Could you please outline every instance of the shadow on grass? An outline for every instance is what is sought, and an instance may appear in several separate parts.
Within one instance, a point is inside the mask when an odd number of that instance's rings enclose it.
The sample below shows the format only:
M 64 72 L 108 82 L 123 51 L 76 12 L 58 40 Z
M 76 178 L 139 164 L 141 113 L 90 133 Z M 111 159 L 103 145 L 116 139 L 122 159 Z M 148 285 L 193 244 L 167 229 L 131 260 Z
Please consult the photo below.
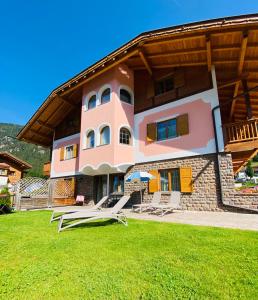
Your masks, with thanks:
M 102 227 L 110 225 L 113 225 L 114 223 L 119 224 L 119 222 L 115 220 L 110 219 L 112 220 L 99 221 L 95 221 L 94 223 L 94 221 L 87 223 L 80 224 L 76 225 L 73 227 L 66 229 L 67 230 L 79 228 L 83 228 Z M 74 224 L 70 222 L 67 222 L 63 224 L 66 225 L 64 226 Z

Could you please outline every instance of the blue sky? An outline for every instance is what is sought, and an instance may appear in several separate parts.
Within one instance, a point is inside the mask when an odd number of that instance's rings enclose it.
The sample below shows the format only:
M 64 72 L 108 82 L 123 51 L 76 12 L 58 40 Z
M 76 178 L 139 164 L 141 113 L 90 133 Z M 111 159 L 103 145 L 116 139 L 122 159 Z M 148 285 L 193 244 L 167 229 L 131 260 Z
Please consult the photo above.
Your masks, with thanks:
M 25 124 L 32 115 L 54 88 L 135 36 L 144 31 L 196 21 L 214 18 L 258 12 L 258 1 L 224 0 L 209 1 L 165 0 L 96 1 L 64 0 L 10 0 L 6 1 L 0 0 L 0 122 L 6 122 L 20 124 Z

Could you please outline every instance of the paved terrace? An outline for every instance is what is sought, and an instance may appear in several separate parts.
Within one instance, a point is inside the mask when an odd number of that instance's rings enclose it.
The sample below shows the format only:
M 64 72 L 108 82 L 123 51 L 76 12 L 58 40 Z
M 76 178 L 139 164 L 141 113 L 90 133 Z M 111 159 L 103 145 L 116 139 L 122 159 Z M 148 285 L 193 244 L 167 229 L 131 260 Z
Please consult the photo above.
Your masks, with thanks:
M 144 220 L 149 220 L 162 222 L 166 222 L 186 224 L 196 225 L 217 227 L 232 228 L 246 230 L 258 230 L 258 214 L 235 213 L 233 212 L 218 212 L 180 211 L 176 211 L 172 213 L 166 215 L 162 217 L 153 214 L 145 213 L 133 213 L 128 210 L 125 214 L 130 218 L 134 218 Z
M 175 211 L 162 217 L 153 214 L 145 213 L 134 213 L 127 209 L 123 209 L 128 218 L 156 221 L 196 225 L 217 227 L 232 228 L 246 230 L 254 230 L 258 231 L 258 214 L 237 213 L 233 212 L 215 212 L 193 211 Z M 79 210 L 87 208 L 88 207 L 76 206 L 67 206 L 66 209 L 69 210 L 72 208 Z

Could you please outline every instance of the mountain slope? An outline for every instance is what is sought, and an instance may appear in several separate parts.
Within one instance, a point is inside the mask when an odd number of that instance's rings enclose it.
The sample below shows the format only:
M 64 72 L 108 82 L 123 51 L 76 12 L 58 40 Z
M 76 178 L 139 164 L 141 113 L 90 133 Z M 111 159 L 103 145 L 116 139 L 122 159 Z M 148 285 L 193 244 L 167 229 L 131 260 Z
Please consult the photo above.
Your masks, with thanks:
M 17 134 L 21 130 L 22 126 L 21 125 L 4 123 L 0 123 L 0 152 L 4 151 L 9 152 L 14 155 L 31 164 L 34 167 L 28 171 L 28 176 L 42 176 L 43 163 L 49 161 L 49 149 L 44 148 L 40 146 L 35 145 L 19 141 L 19 140 L 15 139 Z

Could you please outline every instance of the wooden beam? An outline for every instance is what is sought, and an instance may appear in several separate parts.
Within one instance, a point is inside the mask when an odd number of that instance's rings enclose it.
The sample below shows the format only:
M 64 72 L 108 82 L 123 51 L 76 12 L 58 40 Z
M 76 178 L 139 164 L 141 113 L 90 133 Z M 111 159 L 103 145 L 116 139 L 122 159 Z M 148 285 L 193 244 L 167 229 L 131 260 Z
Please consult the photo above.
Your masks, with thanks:
M 140 57 L 144 64 L 147 70 L 150 75 L 151 77 L 153 73 L 152 74 L 152 70 L 149 63 L 144 54 L 140 49 L 139 52 L 138 51 Z
M 247 46 L 248 38 L 248 32 L 243 32 L 243 36 L 242 39 L 240 52 L 238 66 L 237 70 L 237 74 L 238 76 L 241 75 L 243 68 Z M 237 99 L 235 99 L 232 101 L 230 113 L 230 118 L 232 118 L 234 113 L 235 106 Z M 239 88 L 240 82 L 237 82 L 234 89 L 233 98 L 234 98 L 237 96 Z
M 34 134 L 32 135 L 37 135 L 45 139 L 51 140 L 51 137 L 49 136 L 34 130 L 33 129 L 29 129 L 30 132 Z
M 159 53 L 152 53 L 147 56 L 148 59 L 152 59 L 166 57 L 171 57 L 181 55 L 206 53 L 207 51 L 207 47 L 196 47 L 198 48 L 182 49 Z M 211 49 L 211 53 L 214 52 L 226 51 L 239 50 L 241 46 L 241 44 L 227 44 L 225 45 L 213 46 Z M 258 43 L 254 43 L 250 44 L 249 42 L 248 47 L 249 48 L 256 48 L 258 47 Z M 129 62 L 133 62 L 134 60 L 138 59 L 137 56 L 133 56 L 135 57 L 128 58 Z
M 49 125 L 39 120 L 36 120 L 37 123 L 41 126 L 49 130 L 54 131 L 55 129 Z
M 102 69 L 93 73 L 92 73 L 94 70 L 85 74 L 84 76 L 89 76 L 89 77 L 82 80 L 72 87 L 71 87 L 67 90 L 61 93 L 60 96 L 63 96 L 75 89 L 76 89 L 81 86 L 97 77 L 117 65 L 123 62 L 132 56 L 138 54 L 138 50 L 134 50 L 121 58 L 114 61 L 109 65 Z M 62 87 L 60 87 L 60 90 L 62 90 Z M 107 61 L 106 63 L 108 63 Z M 91 74 L 88 74 L 89 73 Z
M 256 155 L 258 151 L 256 148 L 251 154 L 250 156 L 246 158 L 244 162 L 234 171 L 235 174 L 239 172 L 243 167 L 247 165 L 248 161 L 251 160 L 255 155 L 256 157 Z M 233 157 L 232 160 L 233 162 Z
M 65 103 L 74 108 L 77 106 L 73 103 L 72 103 L 68 100 L 64 98 L 59 95 L 57 95 L 57 99 L 58 99 L 64 103 Z
M 218 87 L 216 88 L 221 89 L 222 89 L 226 87 L 231 86 L 242 80 L 247 78 L 248 77 L 248 73 L 244 73 L 246 74 L 242 74 L 241 76 L 237 76 L 236 78 L 229 79 L 222 83 L 222 82 L 218 84 Z
M 211 69 L 212 60 L 211 55 L 211 44 L 210 37 L 208 36 L 206 36 L 206 44 L 207 58 L 207 62 L 208 70 L 210 73 Z
M 247 119 L 252 119 L 253 115 L 252 110 L 250 99 L 250 97 L 248 89 L 247 81 L 244 79 L 243 78 L 242 83 L 243 87 L 245 95 L 244 95 L 246 107 L 247 117 Z
M 168 39 L 162 39 L 156 40 L 158 39 L 148 42 L 144 43 L 143 47 L 148 47 L 154 45 L 160 45 L 165 44 L 169 42 L 171 43 L 178 41 L 187 40 L 198 39 L 202 39 L 206 36 L 204 35 L 189 35 L 191 36 L 187 36 L 183 38 L 181 37 L 183 36 L 175 37 L 172 40 L 170 36 Z

